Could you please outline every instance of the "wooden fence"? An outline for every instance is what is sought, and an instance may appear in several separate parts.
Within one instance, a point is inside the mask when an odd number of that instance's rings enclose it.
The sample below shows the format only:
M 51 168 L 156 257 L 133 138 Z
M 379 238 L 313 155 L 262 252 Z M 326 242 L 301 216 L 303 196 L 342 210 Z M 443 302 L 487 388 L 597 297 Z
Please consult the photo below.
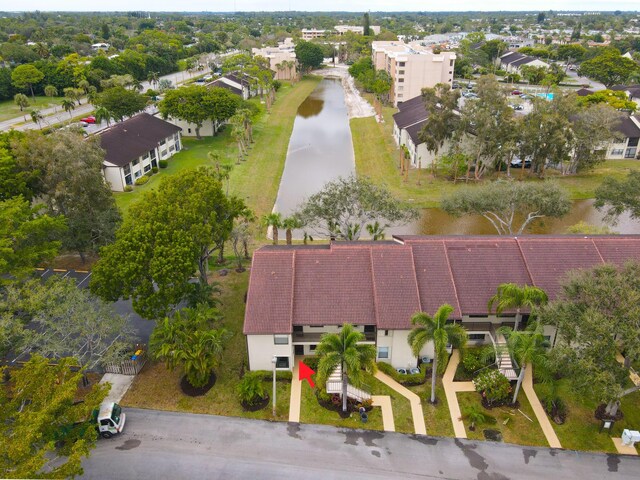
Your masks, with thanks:
M 137 355 L 136 360 L 127 359 L 117 363 L 111 363 L 105 364 L 104 368 L 106 373 L 110 373 L 128 375 L 137 375 L 141 371 L 147 360 L 146 351 L 143 350 L 141 354 Z

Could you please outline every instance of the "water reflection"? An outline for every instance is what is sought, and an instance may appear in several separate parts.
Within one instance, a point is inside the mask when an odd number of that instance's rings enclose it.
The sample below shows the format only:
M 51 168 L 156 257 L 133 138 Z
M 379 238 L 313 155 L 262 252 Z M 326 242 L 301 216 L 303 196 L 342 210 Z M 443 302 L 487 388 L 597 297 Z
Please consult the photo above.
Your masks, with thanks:
M 319 191 L 327 182 L 348 176 L 355 172 L 355 163 L 352 142 L 343 89 L 339 80 L 324 78 L 306 100 L 300 105 L 290 140 L 284 170 L 277 197 L 275 209 L 286 217 L 296 210 L 299 205 L 309 196 Z M 302 238 L 302 232 L 294 232 L 295 238 Z

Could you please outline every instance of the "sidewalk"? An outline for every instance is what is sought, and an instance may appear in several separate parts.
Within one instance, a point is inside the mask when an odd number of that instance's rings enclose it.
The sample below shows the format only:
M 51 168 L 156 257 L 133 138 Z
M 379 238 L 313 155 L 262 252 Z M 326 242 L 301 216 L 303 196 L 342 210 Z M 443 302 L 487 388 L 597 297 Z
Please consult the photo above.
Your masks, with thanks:
M 562 448 L 561 444 L 552 426 L 550 421 L 535 392 L 533 386 L 533 380 L 532 365 L 528 365 L 525 371 L 525 376 L 522 383 L 522 387 L 536 416 L 539 424 L 551 448 Z
M 292 373 L 292 379 L 289 410 L 289 422 L 300 423 L 301 392 L 301 382 L 299 379 L 299 363 L 303 358 L 294 358 L 294 367 Z
M 375 378 L 376 378 L 405 397 L 410 401 L 413 419 L 415 433 L 425 435 L 427 434 L 421 402 L 419 396 L 406 388 L 387 375 L 379 371 L 375 372 Z
M 460 355 L 458 349 L 452 351 L 447 367 L 442 380 L 443 386 L 447 400 L 455 436 L 458 438 L 467 438 L 466 430 L 461 419 L 461 413 L 456 393 L 457 391 L 476 391 L 472 382 L 454 382 L 455 373 L 460 360 Z M 457 384 L 462 384 L 459 390 Z
M 383 420 L 383 427 L 385 431 L 395 432 L 395 426 L 392 407 L 391 400 L 390 396 L 381 396 L 374 395 L 372 398 L 372 405 L 375 407 L 381 407 L 381 411 Z
M 127 391 L 130 387 L 135 377 L 134 375 L 127 375 L 107 373 L 104 375 L 99 383 L 103 384 L 107 382 L 111 384 L 111 389 L 104 401 L 107 402 L 112 402 L 119 403 L 122 399 Z

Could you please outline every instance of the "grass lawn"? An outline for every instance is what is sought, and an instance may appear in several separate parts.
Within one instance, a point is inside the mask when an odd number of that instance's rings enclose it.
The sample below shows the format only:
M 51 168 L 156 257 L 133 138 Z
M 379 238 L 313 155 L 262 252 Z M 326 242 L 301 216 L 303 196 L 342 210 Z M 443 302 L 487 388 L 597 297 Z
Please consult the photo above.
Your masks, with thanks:
M 228 276 L 215 278 L 221 285 L 223 292 L 221 298 L 223 304 L 221 309 L 224 315 L 223 326 L 233 334 L 225 350 L 220 366 L 216 369 L 217 381 L 213 388 L 202 397 L 190 397 L 183 394 L 179 386 L 182 374 L 179 369 L 170 373 L 161 362 L 147 365 L 137 377 L 121 403 L 125 406 L 154 409 L 202 413 L 262 419 L 272 419 L 271 404 L 256 412 L 244 412 L 237 397 L 236 389 L 246 362 L 246 344 L 242 329 L 244 317 L 244 303 L 243 299 L 248 283 L 248 272 L 238 274 L 231 270 Z M 288 420 L 290 389 L 290 381 L 277 383 L 277 420 L 284 421 Z M 264 381 L 267 392 L 271 395 L 272 385 L 271 381 Z
M 448 404 L 442 384 L 442 378 L 438 377 L 436 383 L 436 397 L 437 403 L 434 405 L 430 403 L 431 389 L 431 382 L 430 377 L 424 384 L 408 388 L 412 391 L 420 396 L 428 435 L 435 436 L 453 437 L 454 433 L 449 410 Z
M 620 408 L 624 414 L 624 418 L 614 424 L 614 429 L 610 433 L 605 432 L 599 433 L 601 422 L 593 416 L 598 403 L 580 396 L 572 391 L 567 379 L 559 380 L 559 388 L 558 393 L 568 406 L 568 415 L 564 425 L 558 425 L 552 421 L 551 423 L 563 447 L 569 449 L 617 453 L 610 437 L 620 437 L 623 429 L 627 428 L 637 430 L 640 426 L 640 391 L 623 397 Z M 540 398 L 544 397 L 549 389 L 545 384 L 534 384 L 534 389 Z
M 230 127 L 214 137 L 204 137 L 200 140 L 188 137 L 183 138 L 184 149 L 169 159 L 169 168 L 163 169 L 146 184 L 142 186 L 135 187 L 133 192 L 115 194 L 118 206 L 125 215 L 130 205 L 146 191 L 157 188 L 162 178 L 177 173 L 182 170 L 211 164 L 206 154 L 210 151 L 219 151 L 222 156 L 222 162 L 233 165 L 229 180 L 230 192 L 244 199 L 259 217 L 271 211 L 276 198 L 287 152 L 289 141 L 298 107 L 320 81 L 320 77 L 307 77 L 296 84 L 283 83 L 277 94 L 277 98 L 270 113 L 266 113 L 262 104 L 263 111 L 253 125 L 254 143 L 250 150 L 248 159 L 236 166 L 237 152 L 236 144 L 230 136 Z M 251 100 L 259 103 L 259 98 Z
M 508 407 L 497 407 L 491 410 L 484 409 L 481 404 L 481 396 L 475 392 L 458 392 L 457 396 L 461 411 L 464 413 L 466 407 L 474 405 L 482 409 L 484 413 L 493 417 L 498 421 L 494 424 L 484 424 L 477 426 L 475 432 L 469 430 L 469 421 L 465 420 L 465 427 L 469 439 L 480 440 L 485 440 L 483 433 L 484 429 L 500 430 L 504 442 L 522 445 L 541 446 L 548 446 L 546 439 L 538 423 L 524 392 L 521 390 L 518 397 L 521 411 L 534 421 L 529 421 L 519 410 Z
M 393 139 L 393 114 L 398 110 L 390 107 L 383 107 L 384 123 L 377 123 L 373 117 L 351 119 L 350 124 L 354 148 L 357 174 L 370 177 L 376 184 L 384 184 L 394 196 L 418 207 L 427 208 L 439 206 L 441 198 L 452 193 L 465 183 L 454 185 L 451 181 L 441 178 L 432 178 L 430 169 L 410 169 L 406 183 L 400 174 L 399 163 L 400 152 Z M 566 188 L 573 199 L 584 199 L 593 198 L 595 190 L 606 176 L 624 178 L 630 169 L 640 169 L 640 163 L 636 160 L 613 160 L 605 162 L 591 172 L 572 176 L 561 176 L 548 169 L 548 176 L 556 177 L 562 186 Z M 528 181 L 539 181 L 533 177 Z M 366 93 L 364 97 L 372 101 Z M 484 176 L 488 179 L 496 177 Z
M 29 105 L 21 112 L 19 107 L 15 104 L 13 99 L 2 101 L 0 101 L 0 121 L 3 121 L 18 117 L 22 117 L 26 116 L 27 122 L 31 122 L 30 112 L 35 109 L 37 110 L 41 110 L 52 107 L 56 105 L 60 105 L 64 98 L 62 97 L 56 97 L 36 96 L 34 101 L 30 95 L 28 95 L 29 101 Z

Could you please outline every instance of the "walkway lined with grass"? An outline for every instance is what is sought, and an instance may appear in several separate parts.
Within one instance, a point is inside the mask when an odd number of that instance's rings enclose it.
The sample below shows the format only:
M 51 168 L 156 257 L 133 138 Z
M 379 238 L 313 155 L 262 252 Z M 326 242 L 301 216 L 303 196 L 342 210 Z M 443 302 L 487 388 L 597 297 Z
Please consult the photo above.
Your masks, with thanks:
M 460 408 L 457 397 L 457 391 L 476 391 L 472 382 L 454 382 L 454 378 L 460 359 L 460 355 L 458 350 L 454 349 L 450 357 L 447 368 L 443 377 L 443 386 L 448 404 L 455 437 L 460 438 L 467 438 L 467 434 L 461 416 Z M 456 384 L 463 384 L 459 386 Z
M 387 375 L 377 370 L 374 377 L 409 400 L 412 413 L 415 433 L 425 435 L 427 434 L 420 397 Z
M 395 425 L 391 400 L 390 396 L 382 395 L 372 395 L 372 405 L 375 407 L 379 407 L 381 408 L 383 423 L 383 427 L 385 431 L 395 432 Z
M 300 358 L 298 359 L 294 358 L 294 367 L 292 373 L 292 378 L 289 411 L 289 422 L 299 423 L 300 421 L 301 391 L 301 382 L 299 378 L 299 363 L 303 360 Z
M 533 385 L 533 369 L 531 364 L 525 371 L 525 376 L 522 383 L 522 387 L 533 410 L 540 426 L 551 448 L 562 448 L 562 446 L 537 395 L 534 390 Z

